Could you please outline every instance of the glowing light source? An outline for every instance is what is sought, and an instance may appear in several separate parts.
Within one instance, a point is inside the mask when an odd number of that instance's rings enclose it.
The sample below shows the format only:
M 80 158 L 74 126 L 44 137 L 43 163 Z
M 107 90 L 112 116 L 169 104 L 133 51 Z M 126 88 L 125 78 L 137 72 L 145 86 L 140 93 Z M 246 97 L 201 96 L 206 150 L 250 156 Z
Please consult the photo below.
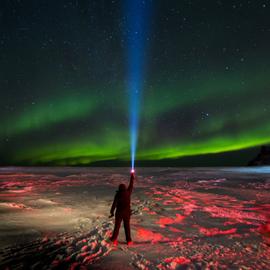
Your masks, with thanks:
M 130 138 L 131 164 L 131 168 L 134 169 L 138 135 L 140 104 L 141 93 L 143 85 L 143 79 L 144 69 L 145 51 L 147 36 L 147 20 L 149 20 L 149 5 L 151 1 L 137 0 L 126 0 L 126 10 L 125 15 L 127 25 L 126 26 L 127 49 L 128 67 L 128 79 L 129 107 Z

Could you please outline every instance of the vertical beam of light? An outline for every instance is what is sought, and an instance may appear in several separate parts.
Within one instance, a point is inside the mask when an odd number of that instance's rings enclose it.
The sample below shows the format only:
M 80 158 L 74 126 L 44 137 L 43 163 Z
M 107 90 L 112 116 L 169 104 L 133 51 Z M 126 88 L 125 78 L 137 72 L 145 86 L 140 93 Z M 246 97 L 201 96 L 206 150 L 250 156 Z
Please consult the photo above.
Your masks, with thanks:
M 132 170 L 134 170 L 138 136 L 140 105 L 141 94 L 143 86 L 146 48 L 146 44 L 148 32 L 149 16 L 150 4 L 151 0 L 126 0 L 126 8 L 125 13 L 127 25 L 126 34 L 127 41 L 128 79 L 129 108 L 130 141 L 131 160 L 131 164 Z

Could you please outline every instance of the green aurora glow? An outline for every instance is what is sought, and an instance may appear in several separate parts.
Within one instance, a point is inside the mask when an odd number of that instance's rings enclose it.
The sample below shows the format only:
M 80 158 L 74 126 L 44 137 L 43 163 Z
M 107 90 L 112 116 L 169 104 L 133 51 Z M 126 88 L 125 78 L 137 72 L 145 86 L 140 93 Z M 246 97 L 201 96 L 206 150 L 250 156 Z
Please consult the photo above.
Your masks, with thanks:
M 155 160 L 202 154 L 215 153 L 243 149 L 269 143 L 270 139 L 270 131 L 269 112 L 265 108 L 269 101 L 264 99 L 264 92 L 270 81 L 270 72 L 265 71 L 255 74 L 243 84 L 240 77 L 237 81 L 236 76 L 224 75 L 213 80 L 200 78 L 196 83 L 177 82 L 166 89 L 160 86 L 152 86 L 152 89 L 146 89 L 143 104 L 142 122 L 138 150 L 138 160 Z M 95 161 L 116 159 L 121 160 L 129 160 L 129 153 L 128 126 L 126 120 L 122 118 L 122 124 L 118 119 L 127 114 L 124 104 L 119 97 L 107 96 L 106 100 L 101 101 L 96 95 L 88 95 L 76 97 L 64 97 L 57 101 L 53 98 L 40 105 L 31 106 L 12 118 L 12 129 L 7 123 L 4 129 L 6 136 L 13 137 L 20 136 L 24 137 L 34 132 L 43 132 L 48 133 L 59 125 L 63 124 L 76 127 L 77 122 L 81 119 L 89 119 L 88 125 L 80 132 L 71 136 L 59 135 L 51 140 L 44 139 L 44 141 L 21 145 L 13 159 L 13 163 L 46 164 L 69 165 L 88 164 Z M 198 120 L 198 117 L 188 113 L 194 106 L 194 99 L 200 115 L 200 107 L 209 112 L 208 118 Z M 98 116 L 103 114 L 102 123 L 93 121 L 93 126 L 90 121 Z M 110 110 L 119 115 L 115 119 L 111 118 Z M 179 119 L 175 119 L 175 110 L 181 113 Z M 167 125 L 167 129 L 162 131 L 158 127 Z M 221 100 L 224 92 L 226 92 L 226 99 Z M 163 116 L 166 122 L 169 120 L 168 124 L 163 124 Z M 104 112 L 103 107 L 111 109 Z M 219 110 L 220 105 L 225 110 Z M 258 101 L 261 107 L 256 106 Z M 123 94 L 122 101 L 126 98 Z M 190 93 L 190 88 L 194 90 Z M 181 127 L 186 127 L 183 131 Z

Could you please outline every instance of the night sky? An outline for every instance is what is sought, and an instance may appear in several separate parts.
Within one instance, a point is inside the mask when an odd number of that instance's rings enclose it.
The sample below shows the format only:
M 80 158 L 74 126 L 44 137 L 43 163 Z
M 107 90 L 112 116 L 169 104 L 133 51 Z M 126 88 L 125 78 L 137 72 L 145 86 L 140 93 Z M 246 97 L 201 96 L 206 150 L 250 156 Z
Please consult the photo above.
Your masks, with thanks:
M 66 1 L 60 0 L 0 0 L 0 7 L 0 160 L 2 164 L 50 165 L 82 165 L 105 160 L 130 160 L 130 153 L 128 75 L 127 37 L 130 33 L 127 26 L 128 17 L 126 6 L 129 1 L 89 0 Z M 143 60 L 142 81 L 137 149 L 137 160 L 156 161 L 163 159 L 238 151 L 270 143 L 270 0 L 238 1 L 222 0 L 218 1 L 138 0 L 143 5 L 147 2 L 151 9 L 144 15 L 145 31 L 145 47 L 140 54 Z

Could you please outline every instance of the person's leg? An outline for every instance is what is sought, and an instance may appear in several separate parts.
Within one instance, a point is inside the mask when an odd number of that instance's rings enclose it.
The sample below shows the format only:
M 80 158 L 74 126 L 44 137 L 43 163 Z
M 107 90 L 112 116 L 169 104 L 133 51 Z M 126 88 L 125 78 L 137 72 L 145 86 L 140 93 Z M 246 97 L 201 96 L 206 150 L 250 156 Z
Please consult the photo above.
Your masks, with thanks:
M 132 241 L 131 237 L 130 226 L 130 215 L 126 216 L 123 218 L 124 224 L 124 226 L 126 238 L 127 243 L 131 242 Z
M 121 216 L 117 215 L 115 217 L 115 224 L 113 234 L 111 238 L 110 237 L 111 241 L 113 241 L 117 240 L 119 232 L 120 226 L 121 226 L 122 218 Z

